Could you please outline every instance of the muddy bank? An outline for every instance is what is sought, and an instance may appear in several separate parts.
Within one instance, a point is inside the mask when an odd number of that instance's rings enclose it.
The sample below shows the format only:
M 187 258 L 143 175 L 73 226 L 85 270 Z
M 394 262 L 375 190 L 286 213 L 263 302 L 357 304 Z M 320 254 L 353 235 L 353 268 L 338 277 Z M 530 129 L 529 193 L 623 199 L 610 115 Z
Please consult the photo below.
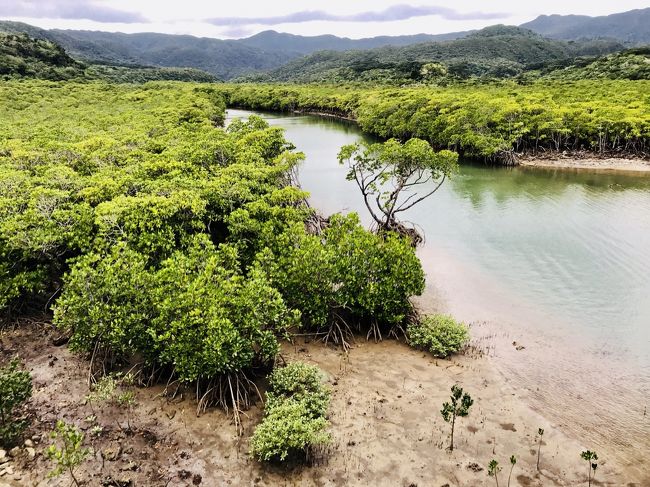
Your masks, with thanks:
M 631 156 L 623 157 L 600 157 L 595 153 L 582 153 L 578 155 L 574 154 L 550 153 L 543 156 L 528 155 L 526 154 L 518 156 L 518 164 L 522 166 L 551 168 L 574 169 L 583 169 L 609 171 L 614 170 L 619 171 L 650 172 L 650 160 Z
M 1 359 L 19 353 L 34 377 L 34 395 L 30 405 L 33 420 L 26 437 L 36 440 L 36 458 L 30 459 L 25 450 L 0 468 L 0 486 L 36 485 L 41 486 L 69 485 L 68 479 L 46 480 L 49 465 L 41 453 L 48 442 L 47 433 L 58 417 L 83 429 L 95 454 L 78 470 L 86 485 L 187 486 L 191 485 L 328 486 L 361 485 L 401 486 L 486 485 L 493 480 L 487 477 L 486 466 L 493 457 L 504 467 L 499 480 L 505 484 L 511 455 L 517 455 L 511 486 L 577 485 L 586 481 L 586 468 L 579 456 L 581 450 L 590 447 L 564 434 L 562 428 L 529 409 L 481 350 L 490 351 L 490 340 L 483 339 L 465 355 L 441 361 L 392 340 L 376 344 L 359 340 L 348 354 L 319 342 L 311 343 L 302 339 L 283 346 L 283 356 L 287 361 L 302 360 L 320 366 L 326 373 L 333 395 L 329 416 L 333 441 L 329 450 L 314 466 L 285 469 L 256 463 L 248 455 L 248 439 L 262 415 L 258 405 L 246 413 L 244 436 L 237 437 L 230 418 L 221 410 L 211 410 L 197 418 L 193 394 L 185 390 L 172 399 L 164 395 L 162 386 L 136 390 L 137 402 L 130 419 L 132 431 L 124 431 L 125 411 L 111 404 L 95 409 L 96 423 L 103 428 L 101 435 L 91 437 L 88 417 L 94 413 L 85 402 L 87 363 L 70 353 L 66 346 L 54 346 L 51 339 L 57 334 L 49 325 L 27 324 L 17 329 L 2 332 Z M 468 417 L 457 422 L 454 452 L 447 451 L 449 425 L 443 421 L 439 411 L 453 384 L 460 383 L 476 401 Z M 648 486 L 649 479 L 602 456 L 597 474 L 598 485 Z M 538 442 L 537 429 L 545 428 L 539 473 L 536 468 Z M 129 484 L 114 484 L 111 479 Z

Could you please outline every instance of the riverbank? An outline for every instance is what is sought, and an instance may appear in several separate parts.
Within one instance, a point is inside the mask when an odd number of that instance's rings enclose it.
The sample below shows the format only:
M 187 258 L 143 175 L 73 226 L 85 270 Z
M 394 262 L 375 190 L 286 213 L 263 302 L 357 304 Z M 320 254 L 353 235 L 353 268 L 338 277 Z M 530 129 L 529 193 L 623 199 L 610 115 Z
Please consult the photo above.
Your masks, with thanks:
M 580 169 L 596 171 L 613 171 L 650 172 L 650 159 L 637 156 L 633 153 L 623 153 L 615 157 L 602 155 L 594 151 L 585 151 L 573 152 L 549 150 L 543 153 L 535 152 L 527 152 L 515 154 L 503 162 L 487 162 L 494 165 L 533 167 L 567 169 Z M 351 113 L 335 110 L 330 111 L 306 108 L 297 108 L 279 111 L 268 110 L 269 114 L 301 116 L 312 116 L 336 120 L 357 125 L 361 129 L 358 119 Z M 465 160 L 477 163 L 485 163 L 485 157 L 464 156 Z M 234 105 L 228 109 L 243 110 L 249 110 L 250 106 L 242 105 Z M 378 135 L 372 133 L 368 134 L 375 137 Z
M 564 434 L 561 426 L 549 422 L 525 405 L 518 392 L 496 370 L 491 359 L 484 354 L 492 345 L 484 339 L 463 354 L 443 361 L 392 340 L 375 343 L 358 338 L 349 353 L 301 338 L 283 345 L 283 356 L 286 361 L 301 360 L 317 365 L 325 371 L 333 396 L 329 414 L 333 441 L 327 453 L 313 466 L 287 469 L 259 464 L 248 457 L 248 439 L 262 415 L 258 404 L 246 413 L 243 437 L 238 437 L 227 413 L 214 408 L 197 418 L 193 392 L 183 389 L 174 397 L 164 397 L 162 386 L 136 389 L 136 402 L 130 418 L 132 431 L 122 431 L 126 421 L 124 410 L 110 403 L 95 409 L 96 421 L 104 430 L 97 436 L 90 435 L 87 417 L 94 414 L 85 402 L 87 362 L 69 352 L 66 346 L 54 346 L 52 339 L 59 334 L 47 323 L 25 323 L 16 329 L 3 331 L 1 338 L 3 355 L 19 353 L 34 377 L 34 394 L 30 404 L 32 422 L 27 434 L 37 442 L 35 458 L 30 459 L 24 450 L 0 469 L 11 466 L 12 473 L 0 476 L 0 485 L 67 485 L 67 480 L 45 481 L 50 466 L 41 453 L 48 442 L 46 434 L 57 417 L 86 430 L 86 442 L 96 452 L 80 467 L 78 476 L 95 486 L 110 478 L 133 483 L 107 485 L 187 486 L 191 485 L 326 486 L 369 485 L 387 486 L 436 485 L 488 485 L 487 465 L 494 457 L 504 467 L 499 479 L 505 484 L 511 454 L 517 457 L 511 486 L 577 485 L 586 482 L 586 470 L 578 454 L 589 447 Z M 443 421 L 439 411 L 454 383 L 462 385 L 475 401 L 468 417 L 457 420 L 454 452 L 446 450 L 450 425 Z M 648 481 L 629 468 L 623 468 L 599 451 L 598 485 L 643 486 Z M 540 427 L 544 429 L 539 473 L 536 466 Z
M 518 164 L 522 166 L 529 167 L 555 168 L 562 169 L 581 169 L 597 171 L 613 171 L 650 172 L 650 160 L 641 158 L 629 157 L 599 157 L 598 154 L 591 152 L 582 152 L 578 154 L 572 153 L 552 153 L 542 156 L 538 156 L 530 154 L 524 154 L 518 157 Z
M 365 133 L 376 137 L 406 139 L 416 137 L 429 141 L 434 148 L 455 150 L 467 159 L 501 162 L 509 166 L 513 162 L 509 156 L 512 152 L 571 151 L 578 147 L 597 147 L 600 153 L 625 153 L 646 158 L 650 142 L 644 128 L 644 122 L 650 115 L 647 104 L 639 103 L 646 95 L 650 81 L 644 80 L 583 80 L 570 83 L 550 81 L 521 85 L 510 82 L 479 84 L 453 84 L 446 86 L 382 87 L 352 85 L 240 84 L 224 84 L 216 87 L 228 106 L 285 113 L 297 112 L 328 115 L 348 120 L 354 118 Z

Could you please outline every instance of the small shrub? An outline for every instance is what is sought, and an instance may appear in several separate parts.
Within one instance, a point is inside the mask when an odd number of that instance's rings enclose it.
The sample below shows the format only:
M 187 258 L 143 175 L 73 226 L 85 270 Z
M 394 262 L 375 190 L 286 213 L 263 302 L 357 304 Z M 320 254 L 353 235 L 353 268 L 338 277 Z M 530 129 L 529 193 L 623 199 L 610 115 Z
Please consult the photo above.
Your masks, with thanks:
M 289 399 L 274 406 L 266 415 L 263 421 L 256 429 L 251 441 L 251 453 L 261 461 L 284 461 L 289 458 L 299 458 L 303 456 L 308 456 L 310 451 L 316 446 L 328 444 L 330 436 L 326 429 L 330 423 L 323 417 L 314 418 L 305 403 Z
M 20 437 L 26 426 L 26 421 L 21 420 L 17 417 L 18 409 L 31 397 L 32 391 L 32 380 L 29 371 L 21 370 L 19 361 L 16 357 L 6 366 L 0 369 L 0 445 L 6 446 L 10 446 Z
M 266 409 L 272 409 L 279 404 L 289 399 L 304 404 L 308 413 L 313 417 L 323 416 L 327 410 L 330 398 L 330 391 L 325 388 L 322 383 L 322 375 L 318 367 L 299 362 L 293 362 L 282 368 L 276 369 L 270 377 L 270 388 L 267 396 Z
M 469 339 L 469 332 L 466 325 L 455 320 L 451 316 L 441 315 L 431 315 L 425 317 L 418 322 L 413 324 L 408 327 L 408 339 L 411 346 L 429 351 L 435 356 L 443 358 L 453 353 L 458 352 Z
M 330 441 L 330 436 L 326 429 L 329 423 L 325 418 L 330 399 L 330 392 L 322 383 L 322 374 L 317 367 L 295 361 L 285 367 L 274 370 L 270 378 L 264 420 L 256 429 L 251 440 L 251 454 L 261 461 L 284 461 L 290 458 L 298 460 L 308 458 L 315 448 L 325 445 Z
M 80 485 L 78 480 L 74 474 L 75 469 L 86 459 L 90 452 L 88 448 L 81 447 L 85 436 L 73 425 L 69 425 L 60 420 L 56 422 L 55 430 L 51 433 L 51 437 L 56 442 L 52 444 L 45 451 L 47 458 L 55 463 L 55 467 L 48 476 L 51 478 L 59 476 L 65 472 L 69 473 L 72 480 L 75 485 Z M 55 440 L 60 439 L 60 447 Z

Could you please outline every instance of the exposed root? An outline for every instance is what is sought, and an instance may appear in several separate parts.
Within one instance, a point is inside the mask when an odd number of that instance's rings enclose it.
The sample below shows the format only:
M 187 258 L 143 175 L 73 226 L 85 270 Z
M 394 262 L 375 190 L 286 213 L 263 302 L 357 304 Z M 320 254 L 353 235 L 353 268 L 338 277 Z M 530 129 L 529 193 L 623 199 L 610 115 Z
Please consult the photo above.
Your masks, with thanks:
M 351 343 L 353 340 L 353 332 L 345 320 L 339 315 L 335 313 L 335 315 L 332 320 L 329 328 L 322 340 L 324 343 L 328 344 L 331 342 L 342 347 L 344 351 L 348 351 L 351 347 Z
M 100 340 L 97 340 L 93 349 L 89 363 L 87 383 L 89 387 L 90 387 L 97 382 L 97 377 L 102 377 L 106 375 L 114 368 L 116 361 L 116 357 L 109 347 L 103 346 Z
M 390 338 L 394 338 L 395 340 L 399 340 L 403 338 L 406 340 L 407 336 L 406 330 L 402 324 L 396 324 L 398 325 L 393 325 L 388 332 L 388 337 Z
M 369 341 L 372 334 L 375 343 L 376 343 L 383 340 L 380 327 L 376 320 L 372 319 L 371 324 L 366 336 L 367 341 L 368 339 Z
M 196 392 L 198 401 L 197 406 L 197 416 L 203 413 L 210 406 L 217 406 L 222 408 L 228 413 L 232 413 L 234 422 L 238 435 L 243 434 L 242 417 L 245 413 L 244 411 L 250 408 L 252 404 L 251 392 L 262 401 L 262 396 L 259 390 L 253 381 L 248 378 L 244 372 L 233 372 L 208 381 L 207 384 L 202 384 L 200 380 L 196 382 Z

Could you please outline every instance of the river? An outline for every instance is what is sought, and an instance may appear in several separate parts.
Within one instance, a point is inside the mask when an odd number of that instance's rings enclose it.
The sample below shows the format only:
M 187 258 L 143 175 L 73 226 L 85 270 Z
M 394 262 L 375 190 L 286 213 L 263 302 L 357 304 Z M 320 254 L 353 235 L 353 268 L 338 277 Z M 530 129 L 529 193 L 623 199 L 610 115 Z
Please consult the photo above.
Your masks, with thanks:
M 531 168 L 497 168 L 463 162 L 460 172 L 405 217 L 424 233 L 426 240 L 419 252 L 427 277 L 427 290 L 418 303 L 426 310 L 449 312 L 471 324 L 474 342 L 491 356 L 507 380 L 513 382 L 529 405 L 594 450 L 601 448 L 616 455 L 623 463 L 646 462 L 650 448 L 650 416 L 647 410 L 650 396 L 650 174 Z M 299 172 L 302 187 L 310 193 L 310 203 L 324 213 L 356 211 L 367 221 L 365 206 L 354 183 L 345 180 L 346 169 L 338 164 L 336 156 L 341 146 L 366 138 L 354 124 L 315 116 L 257 113 L 272 125 L 284 127 L 287 138 L 307 157 Z M 230 109 L 227 118 L 245 118 L 254 112 Z

